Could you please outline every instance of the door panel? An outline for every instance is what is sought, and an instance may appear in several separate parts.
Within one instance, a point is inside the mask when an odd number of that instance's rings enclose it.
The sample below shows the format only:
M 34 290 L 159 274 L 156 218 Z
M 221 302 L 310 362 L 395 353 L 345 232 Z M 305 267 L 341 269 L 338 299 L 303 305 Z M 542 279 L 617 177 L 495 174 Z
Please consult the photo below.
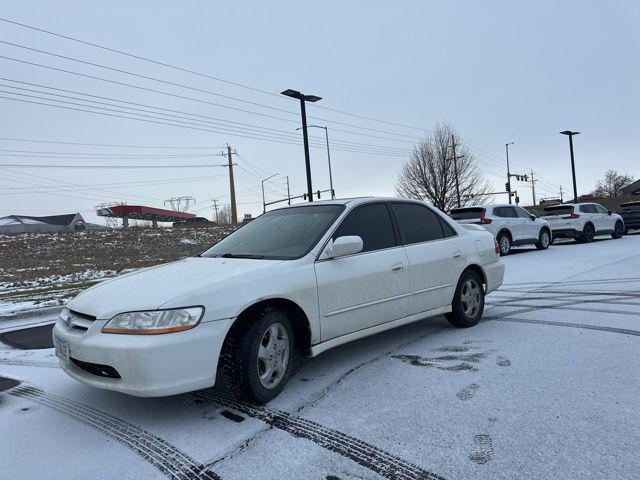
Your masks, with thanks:
M 452 300 L 458 277 L 466 260 L 463 250 L 462 241 L 457 237 L 453 237 L 435 241 L 405 246 L 410 266 L 411 301 L 409 307 L 410 315 L 449 305 Z
M 321 336 L 323 341 L 383 323 L 402 318 L 408 315 L 410 287 L 409 280 L 409 268 L 406 254 L 402 246 L 390 249 L 374 251 L 355 255 L 316 262 L 315 266 L 318 289 L 319 307 L 321 318 Z

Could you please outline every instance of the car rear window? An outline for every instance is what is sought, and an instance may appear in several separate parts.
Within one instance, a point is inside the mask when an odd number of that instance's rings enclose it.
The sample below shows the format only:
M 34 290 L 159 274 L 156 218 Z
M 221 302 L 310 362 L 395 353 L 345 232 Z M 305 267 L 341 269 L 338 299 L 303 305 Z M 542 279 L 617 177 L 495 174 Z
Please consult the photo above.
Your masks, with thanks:
M 455 209 L 451 210 L 449 215 L 452 219 L 457 220 L 463 220 L 480 218 L 486 209 L 482 208 L 472 207 L 474 208 L 463 208 Z
M 574 207 L 570 205 L 561 205 L 563 206 L 558 206 L 546 207 L 543 211 L 542 216 L 565 215 L 573 213 Z
M 618 212 L 640 212 L 640 202 L 635 202 L 631 203 L 621 204 L 619 207 Z

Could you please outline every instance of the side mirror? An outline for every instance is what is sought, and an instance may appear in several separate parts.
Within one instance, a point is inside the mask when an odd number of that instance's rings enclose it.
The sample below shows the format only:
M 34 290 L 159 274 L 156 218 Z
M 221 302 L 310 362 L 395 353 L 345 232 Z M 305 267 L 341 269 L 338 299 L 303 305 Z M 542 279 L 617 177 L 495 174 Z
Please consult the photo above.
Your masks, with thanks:
M 342 236 L 329 243 L 325 249 L 323 257 L 328 258 L 335 258 L 353 254 L 361 252 L 363 248 L 363 241 L 361 237 L 357 236 Z
M 530 219 L 533 221 L 535 221 L 537 217 L 534 215 L 530 215 Z
M 608 213 L 608 215 L 612 215 L 612 212 L 610 210 L 606 213 Z

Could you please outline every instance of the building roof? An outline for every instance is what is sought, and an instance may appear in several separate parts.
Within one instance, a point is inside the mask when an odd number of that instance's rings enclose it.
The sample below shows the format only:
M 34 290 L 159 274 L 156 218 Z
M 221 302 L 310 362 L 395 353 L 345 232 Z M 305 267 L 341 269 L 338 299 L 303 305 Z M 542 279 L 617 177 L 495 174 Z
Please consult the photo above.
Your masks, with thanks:
M 16 215 L 12 215 L 0 218 L 1 222 L 0 223 L 4 225 L 13 224 L 33 224 L 42 223 L 51 225 L 66 226 L 71 225 L 73 221 L 79 213 L 72 214 L 49 216 L 40 217 L 34 216 Z
M 622 192 L 626 194 L 637 195 L 635 194 L 640 194 L 640 179 L 639 179 L 627 186 L 622 189 Z

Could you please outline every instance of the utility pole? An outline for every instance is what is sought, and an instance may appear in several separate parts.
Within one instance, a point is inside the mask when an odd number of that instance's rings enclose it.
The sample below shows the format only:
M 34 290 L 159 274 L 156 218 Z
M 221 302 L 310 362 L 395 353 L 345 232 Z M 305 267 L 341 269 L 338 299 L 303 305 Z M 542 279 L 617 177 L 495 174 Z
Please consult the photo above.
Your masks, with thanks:
M 573 188 L 574 198 L 573 203 L 577 203 L 578 199 L 576 181 L 574 154 L 572 137 L 581 133 L 579 132 L 567 130 L 558 133 L 565 135 L 569 137 L 570 151 L 571 161 L 571 165 L 573 184 Z
M 212 198 L 214 213 L 215 211 L 215 221 L 217 225 L 219 222 L 218 213 L 218 209 L 217 198 Z
M 458 170 L 457 165 L 456 146 L 455 137 L 452 133 L 452 149 L 454 165 L 454 170 L 456 190 L 457 200 L 457 207 L 460 208 L 461 206 L 461 202 L 459 186 Z
M 233 172 L 232 150 L 229 144 L 227 144 L 228 167 L 229 169 L 230 190 L 231 206 L 231 222 L 233 225 L 237 224 L 237 210 L 234 179 Z
M 264 187 L 264 183 L 268 180 L 278 175 L 278 173 L 277 173 L 270 176 L 265 179 L 261 180 L 261 186 L 263 202 L 263 213 L 266 213 L 266 204 Z
M 287 197 L 288 205 L 291 205 L 290 186 L 289 181 L 289 176 L 286 176 L 287 192 Z
M 531 168 L 531 178 L 532 190 L 533 206 L 537 205 L 536 204 L 536 203 L 535 182 L 538 180 L 534 180 L 534 172 Z
M 560 197 L 561 203 L 564 203 L 563 198 L 563 189 L 561 184 L 560 187 Z
M 508 196 L 508 203 L 512 205 L 511 183 L 510 179 L 511 177 L 509 163 L 509 145 L 515 144 L 513 143 L 515 142 L 510 142 L 505 144 L 506 153 L 507 175 L 507 182 L 506 184 Z

